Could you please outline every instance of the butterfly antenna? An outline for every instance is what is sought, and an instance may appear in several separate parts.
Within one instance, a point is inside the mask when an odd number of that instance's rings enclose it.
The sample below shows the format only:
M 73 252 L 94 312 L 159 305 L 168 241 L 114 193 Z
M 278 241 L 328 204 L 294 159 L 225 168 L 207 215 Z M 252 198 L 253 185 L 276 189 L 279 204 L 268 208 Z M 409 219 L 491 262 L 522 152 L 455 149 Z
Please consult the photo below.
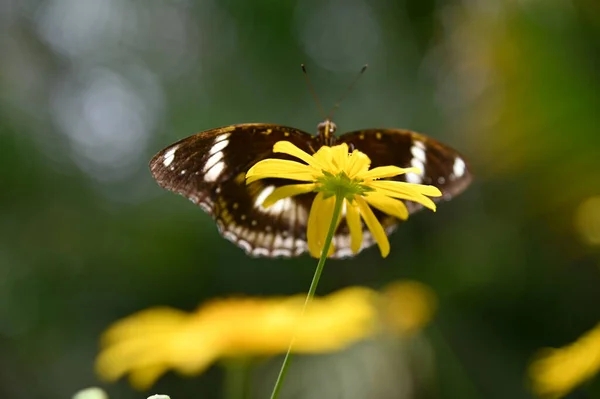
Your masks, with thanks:
M 304 64 L 300 64 L 305 77 L 308 88 L 323 117 L 326 115 L 322 106 L 311 83 L 308 73 Z
M 338 100 L 330 112 L 327 117 L 327 119 L 331 119 L 334 113 L 339 107 L 341 103 L 347 96 L 352 90 L 356 83 L 366 70 L 368 68 L 368 64 L 365 64 L 361 69 L 360 71 L 354 80 L 348 87 L 345 92 Z

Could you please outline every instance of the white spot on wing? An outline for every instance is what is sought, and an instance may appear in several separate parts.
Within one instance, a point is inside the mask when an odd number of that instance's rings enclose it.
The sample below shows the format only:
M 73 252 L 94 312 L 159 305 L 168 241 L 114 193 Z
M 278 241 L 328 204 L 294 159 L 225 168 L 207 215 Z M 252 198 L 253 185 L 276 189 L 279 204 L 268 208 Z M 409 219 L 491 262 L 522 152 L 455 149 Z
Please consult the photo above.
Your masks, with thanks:
M 175 153 L 178 148 L 178 146 L 174 146 L 165 153 L 163 161 L 163 165 L 166 167 L 167 167 L 173 162 L 175 157 Z
M 258 256 L 256 257 L 263 256 L 268 256 L 269 254 L 269 250 L 265 248 L 257 247 L 252 251 L 252 256 Z
M 293 225 L 295 222 L 297 217 L 296 212 L 300 209 L 301 211 L 299 216 L 306 218 L 304 209 L 298 207 L 298 206 L 292 197 L 283 198 L 279 200 L 266 209 L 262 205 L 267 197 L 275 190 L 275 186 L 269 185 L 264 188 L 257 196 L 254 205 L 257 210 L 265 214 L 273 216 L 279 216 L 288 221 L 288 224 Z
M 461 177 L 463 176 L 465 172 L 466 166 L 465 162 L 459 157 L 457 157 L 454 162 L 453 167 L 453 174 L 457 177 Z
M 206 202 L 199 202 L 198 204 L 205 212 L 210 213 L 212 210 L 212 203 Z
M 292 237 L 288 237 L 283 240 L 282 245 L 283 248 L 293 249 L 294 247 L 294 240 Z
M 340 258 L 344 258 L 353 256 L 354 254 L 351 249 L 352 248 L 339 248 L 335 254 L 336 257 Z
M 226 231 L 222 233 L 223 237 L 230 241 L 234 243 L 236 243 L 237 240 L 237 236 L 231 232 L 230 231 Z
M 293 241 L 290 239 L 286 239 L 282 238 L 282 235 L 275 235 L 273 240 L 272 249 L 273 247 L 272 256 L 283 256 L 287 257 L 292 256 L 292 251 Z
M 268 213 L 274 215 L 278 215 L 284 212 L 291 210 L 294 205 L 294 204 L 293 200 L 289 197 L 287 197 L 276 202 L 268 208 L 265 209 L 267 214 Z
M 246 253 L 250 253 L 252 249 L 252 248 L 251 244 L 244 240 L 240 239 L 237 243 L 237 245 L 241 247 Z
M 226 133 L 216 137 L 212 146 L 208 152 L 209 157 L 206 162 L 203 168 L 203 172 L 205 173 L 204 179 L 207 181 L 212 182 L 216 181 L 220 176 L 224 170 L 226 166 L 223 161 L 223 154 L 222 150 L 227 146 L 229 142 L 228 138 L 230 135 L 230 133 Z
M 411 145 L 411 154 L 412 154 L 414 158 L 418 159 L 423 162 L 425 162 L 426 158 L 425 149 L 420 147 L 421 146 L 416 145 L 417 141 L 412 147 Z
M 209 157 L 204 167 L 203 168 L 203 172 L 208 172 L 212 167 L 223 159 L 223 154 L 222 152 L 218 152 Z
M 222 173 L 225 168 L 225 163 L 221 161 L 220 161 L 210 168 L 206 173 L 204 177 L 205 181 L 213 182 L 217 180 Z
M 210 157 L 211 156 L 217 153 L 222 151 L 225 147 L 226 148 L 229 143 L 229 141 L 227 138 L 230 134 L 224 134 L 224 135 L 217 137 L 217 138 L 208 153 Z M 228 136 L 224 139 L 218 141 L 216 141 L 223 136 Z
M 423 182 L 423 176 L 425 172 L 426 154 L 425 145 L 420 141 L 413 141 L 410 151 L 411 151 L 412 158 L 410 163 L 412 167 L 419 168 L 421 172 L 420 174 L 414 173 L 407 173 L 406 178 L 407 182 L 412 183 L 419 184 Z
M 241 236 L 242 232 L 242 226 L 238 225 L 232 224 L 232 226 L 230 229 L 237 237 Z
M 264 188 L 257 197 L 254 204 L 255 208 L 261 209 L 264 201 L 274 190 L 276 186 L 269 185 Z
M 281 257 L 279 256 L 285 257 L 289 257 L 293 254 L 292 253 L 290 250 L 286 249 L 277 249 L 273 250 L 271 255 L 274 257 Z

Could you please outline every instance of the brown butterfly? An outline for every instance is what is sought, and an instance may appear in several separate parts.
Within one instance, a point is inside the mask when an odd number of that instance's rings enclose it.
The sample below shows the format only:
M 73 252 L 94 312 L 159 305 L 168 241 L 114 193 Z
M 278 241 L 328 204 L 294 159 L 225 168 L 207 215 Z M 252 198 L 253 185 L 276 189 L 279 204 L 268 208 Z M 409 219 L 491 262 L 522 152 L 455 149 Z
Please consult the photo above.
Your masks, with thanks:
M 423 174 L 410 173 L 398 176 L 394 180 L 433 185 L 439 188 L 444 195 L 440 198 L 447 200 L 462 192 L 470 183 L 472 178 L 467 163 L 457 151 L 427 136 L 406 130 L 394 129 L 366 129 L 335 136 L 336 125 L 329 118 L 319 124 L 316 136 L 294 128 L 273 124 L 249 123 L 216 128 L 193 135 L 168 146 L 153 157 L 150 163 L 151 173 L 161 187 L 185 196 L 213 217 L 221 234 L 252 256 L 279 257 L 297 256 L 307 251 L 306 235 L 308 215 L 315 193 L 309 193 L 283 199 L 268 208 L 262 208 L 262 201 L 278 186 L 290 183 L 284 179 L 265 179 L 246 185 L 245 174 L 257 162 L 267 158 L 290 158 L 286 155 L 272 152 L 273 145 L 280 140 L 289 141 L 308 153 L 313 155 L 321 146 L 347 143 L 351 151 L 357 149 L 369 156 L 372 162 L 371 167 L 391 165 L 402 167 L 418 167 Z M 354 255 L 350 249 L 350 237 L 347 225 L 342 221 L 333 239 L 335 250 L 333 257 L 345 257 Z M 388 234 L 395 230 L 400 220 L 392 216 L 373 210 Z M 362 250 L 375 242 L 368 229 L 364 228 Z M 410 214 L 422 208 L 419 204 L 405 201 Z

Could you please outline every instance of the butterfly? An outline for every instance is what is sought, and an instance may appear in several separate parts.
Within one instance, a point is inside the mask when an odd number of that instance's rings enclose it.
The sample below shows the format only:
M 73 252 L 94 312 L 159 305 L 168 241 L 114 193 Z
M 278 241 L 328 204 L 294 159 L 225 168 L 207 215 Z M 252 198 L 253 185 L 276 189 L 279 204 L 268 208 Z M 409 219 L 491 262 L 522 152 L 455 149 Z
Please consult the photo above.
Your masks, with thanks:
M 153 177 L 161 187 L 186 197 L 213 217 L 222 236 L 241 247 L 247 254 L 256 257 L 287 257 L 298 256 L 308 251 L 306 235 L 308 216 L 315 193 L 309 193 L 283 199 L 268 208 L 262 207 L 262 202 L 277 187 L 291 183 L 284 179 L 264 179 L 246 185 L 245 174 L 258 161 L 268 158 L 292 159 L 288 155 L 272 152 L 273 144 L 283 140 L 289 141 L 309 154 L 315 153 L 321 146 L 347 143 L 350 151 L 357 149 L 372 159 L 371 167 L 394 165 L 401 167 L 418 167 L 423 173 L 408 173 L 392 179 L 414 183 L 433 185 L 439 188 L 443 195 L 439 200 L 447 200 L 459 194 L 470 184 L 472 177 L 467 162 L 456 150 L 429 137 L 409 130 L 393 129 L 368 129 L 355 131 L 336 136 L 336 126 L 329 118 L 318 125 L 318 135 L 312 135 L 299 129 L 275 124 L 249 123 L 227 126 L 208 130 L 183 139 L 163 149 L 151 159 L 150 168 Z M 350 233 L 344 219 L 336 231 L 333 241 L 335 252 L 331 257 L 342 258 L 355 255 L 350 248 Z M 401 221 L 392 216 L 373 210 L 389 236 Z M 375 244 L 369 229 L 363 228 L 363 242 L 361 250 Z M 422 209 L 420 205 L 405 200 L 410 214 Z

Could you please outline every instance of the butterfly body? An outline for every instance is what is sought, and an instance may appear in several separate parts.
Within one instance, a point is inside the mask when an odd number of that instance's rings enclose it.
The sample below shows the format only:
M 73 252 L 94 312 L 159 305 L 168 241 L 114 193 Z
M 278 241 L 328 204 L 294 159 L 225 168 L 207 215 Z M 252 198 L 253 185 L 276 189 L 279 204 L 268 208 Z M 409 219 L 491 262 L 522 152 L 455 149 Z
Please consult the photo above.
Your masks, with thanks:
M 272 153 L 273 144 L 281 140 L 289 141 L 311 155 L 324 145 L 331 146 L 346 142 L 351 150 L 357 149 L 369 156 L 372 162 L 371 167 L 394 165 L 402 167 L 418 167 L 423 173 L 409 173 L 393 179 L 412 183 L 430 184 L 438 187 L 446 200 L 462 192 L 470 184 L 471 176 L 464 158 L 451 148 L 427 136 L 406 130 L 394 129 L 366 129 L 335 136 L 337 126 L 328 119 L 318 125 L 318 135 L 313 135 L 291 127 L 273 124 L 251 123 L 228 126 L 205 131 L 179 141 L 167 147 L 154 156 L 150 163 L 151 173 L 161 187 L 184 196 L 201 207 L 214 218 L 221 234 L 253 256 L 280 257 L 297 256 L 307 251 L 306 234 L 308 215 L 315 193 L 309 193 L 283 199 L 268 208 L 262 207 L 262 202 L 275 188 L 290 183 L 283 179 L 264 179 L 246 185 L 245 174 L 258 161 L 269 158 L 291 159 L 286 154 Z M 351 256 L 349 230 L 343 221 L 334 235 L 335 257 Z M 389 235 L 401 221 L 391 216 L 376 211 L 377 216 Z M 365 228 L 362 249 L 373 245 L 374 241 L 369 231 Z M 406 202 L 409 212 L 413 213 L 421 208 L 418 204 Z

